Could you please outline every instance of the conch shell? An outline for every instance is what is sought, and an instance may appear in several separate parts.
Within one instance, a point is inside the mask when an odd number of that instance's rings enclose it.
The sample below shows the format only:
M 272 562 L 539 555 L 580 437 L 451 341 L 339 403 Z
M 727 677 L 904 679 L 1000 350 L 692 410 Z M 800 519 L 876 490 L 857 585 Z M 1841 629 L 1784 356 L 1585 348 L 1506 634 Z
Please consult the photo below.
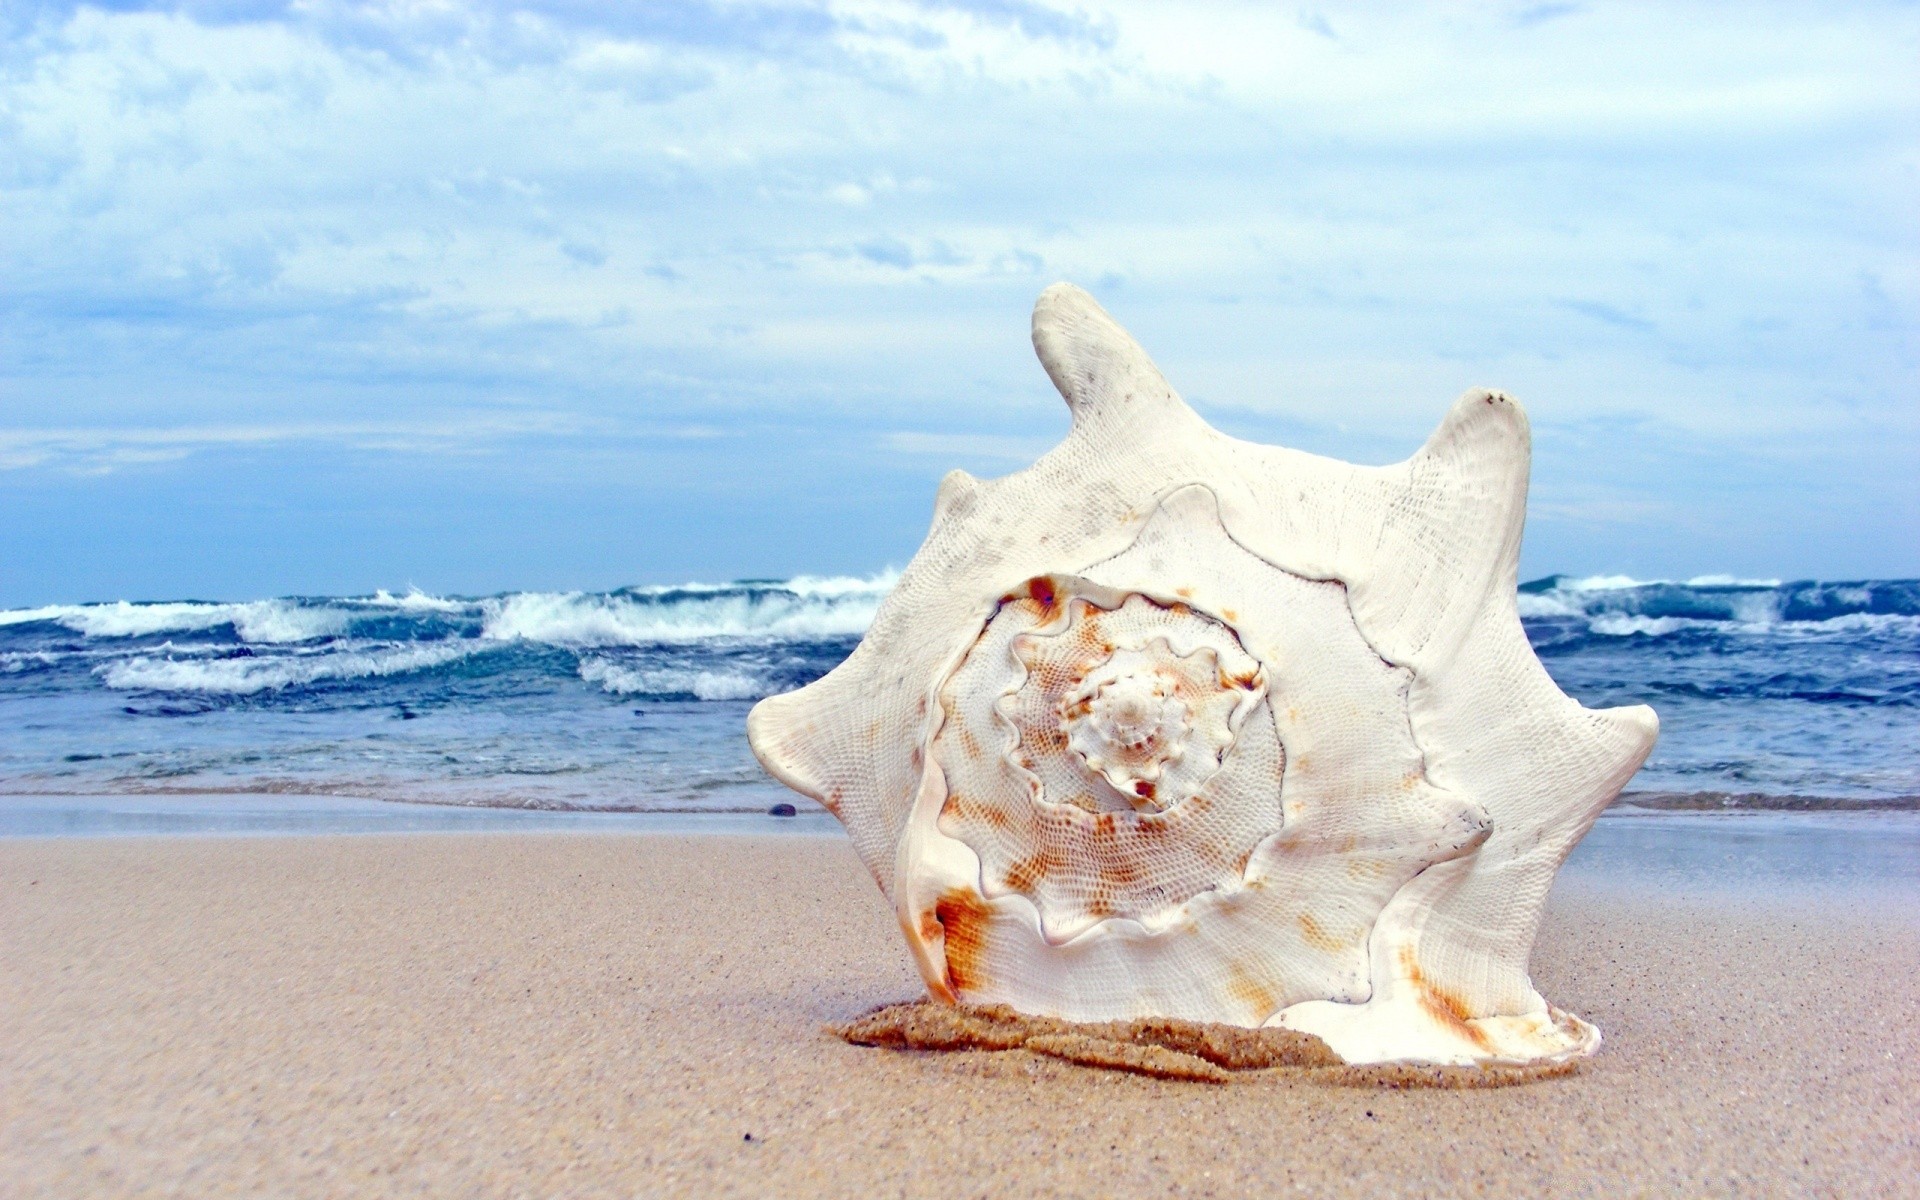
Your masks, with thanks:
M 1467 392 L 1418 454 L 1394 467 L 1364 467 L 1222 436 L 1182 402 L 1136 342 L 1083 291 L 1062 283 L 1042 293 L 1032 318 L 1035 350 L 1073 413 L 1069 437 L 1026 470 L 984 482 L 955 470 L 940 484 L 931 532 L 850 658 L 811 686 L 761 701 L 748 719 L 751 745 L 769 773 L 833 811 L 890 901 L 932 997 L 1079 1021 L 1163 1017 L 1312 1032 L 1349 1062 L 1544 1063 L 1591 1053 L 1599 1031 L 1545 1003 L 1526 973 L 1540 912 L 1558 865 L 1651 751 L 1658 720 L 1646 706 L 1588 711 L 1558 690 L 1531 650 L 1516 611 L 1516 576 L 1529 464 L 1528 422 L 1518 402 L 1494 391 Z

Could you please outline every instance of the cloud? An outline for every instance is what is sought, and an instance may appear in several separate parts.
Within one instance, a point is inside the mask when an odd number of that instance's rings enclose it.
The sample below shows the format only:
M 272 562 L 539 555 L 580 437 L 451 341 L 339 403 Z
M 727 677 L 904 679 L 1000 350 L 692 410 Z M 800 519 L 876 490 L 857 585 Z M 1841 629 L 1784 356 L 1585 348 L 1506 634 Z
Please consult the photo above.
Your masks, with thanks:
M 984 460 L 993 461 L 1010 470 L 1029 464 L 1053 447 L 1055 439 L 1001 435 L 904 432 L 887 433 L 882 440 L 887 449 L 903 454 L 928 456 L 943 460 Z
M 1595 420 L 1753 455 L 1809 443 L 1889 476 L 1920 450 L 1912 328 L 1920 318 L 1920 250 L 1909 218 L 1910 165 L 1920 148 L 1920 14 L 1910 6 L 1341 5 L 812 2 L 637 4 L 211 0 L 178 4 L 10 6 L 0 22 L 0 419 L 4 464 L 59 470 L 201 470 L 209 448 L 250 442 L 159 438 L 152 431 L 407 427 L 420 414 L 491 412 L 531 398 L 584 429 L 805 423 L 821 436 L 760 472 L 827 478 L 832 447 L 916 427 L 978 442 L 892 444 L 917 463 L 1019 443 L 1054 410 L 1023 341 L 1026 305 L 1057 277 L 1093 285 L 1193 399 L 1247 431 L 1327 430 L 1316 450 L 1374 457 L 1378 444 L 1417 445 L 1440 406 L 1470 383 L 1505 385 L 1528 400 L 1543 439 Z M 418 443 L 500 446 L 554 434 L 507 430 Z M 1681 462 L 1675 501 L 1724 486 Z M 33 432 L 126 429 L 110 446 Z
M 21 429 L 0 429 L 0 470 L 51 469 L 77 474 L 105 474 L 125 467 L 176 461 L 211 450 L 243 448 L 276 448 L 296 443 L 319 443 L 352 450 L 397 452 L 412 455 L 471 453 L 507 441 L 534 436 L 548 437 L 581 433 L 582 422 L 561 414 L 518 414 L 422 421 L 203 426 Z

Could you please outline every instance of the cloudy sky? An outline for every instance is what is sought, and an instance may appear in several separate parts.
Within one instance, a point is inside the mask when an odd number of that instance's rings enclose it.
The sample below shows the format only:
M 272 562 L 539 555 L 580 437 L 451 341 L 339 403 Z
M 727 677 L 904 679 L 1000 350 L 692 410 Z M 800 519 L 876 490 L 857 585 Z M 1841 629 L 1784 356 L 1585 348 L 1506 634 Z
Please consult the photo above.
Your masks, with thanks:
M 0 603 L 425 589 L 467 593 L 876 570 L 912 554 L 942 472 L 1017 470 L 1060 435 L 1067 420 L 1026 343 L 1031 300 L 1057 278 L 1083 283 L 1132 329 L 1194 405 L 1226 432 L 1371 463 L 1402 459 L 1468 385 L 1503 386 L 1530 407 L 1537 451 L 1524 572 L 1844 578 L 1920 574 L 1920 9 L 1910 4 L 1283 4 L 803 3 L 481 4 L 454 0 L 81 6 L 16 0 L 0 9 Z

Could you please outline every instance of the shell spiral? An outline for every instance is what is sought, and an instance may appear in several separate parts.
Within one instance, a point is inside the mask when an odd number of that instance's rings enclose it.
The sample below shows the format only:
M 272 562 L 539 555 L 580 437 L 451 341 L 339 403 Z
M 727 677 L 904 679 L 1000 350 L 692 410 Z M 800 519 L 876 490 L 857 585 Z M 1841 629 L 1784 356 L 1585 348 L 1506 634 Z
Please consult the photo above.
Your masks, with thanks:
M 1074 413 L 1069 439 L 1025 471 L 986 483 L 955 472 L 942 484 L 930 535 L 847 662 L 802 691 L 761 701 L 748 722 L 754 750 L 773 775 L 835 811 L 891 903 L 930 994 L 1079 1020 L 1164 1016 L 1316 1032 L 1350 1061 L 1543 1061 L 1592 1052 L 1598 1031 L 1546 1004 L 1525 973 L 1538 913 L 1559 862 L 1647 755 L 1658 725 L 1647 708 L 1586 711 L 1555 688 L 1528 646 L 1513 596 L 1528 454 L 1525 414 L 1500 393 L 1468 392 L 1419 455 L 1393 468 L 1363 468 L 1224 438 L 1187 409 L 1136 344 L 1085 294 L 1061 284 L 1043 295 L 1034 315 L 1035 349 Z
M 949 786 L 938 827 L 979 855 L 988 895 L 1020 893 L 1033 903 L 1049 940 L 1062 940 L 1112 916 L 1158 925 L 1198 893 L 1231 885 L 1259 842 L 1282 826 L 1277 783 L 1286 760 L 1265 701 L 1266 675 L 1229 626 L 1182 603 L 1166 603 L 1139 593 L 1116 593 L 1088 581 L 1056 576 L 1037 579 L 1001 605 L 939 694 L 944 720 L 931 745 Z M 1266 804 L 1233 804 L 1239 791 L 1255 780 L 1265 781 Z

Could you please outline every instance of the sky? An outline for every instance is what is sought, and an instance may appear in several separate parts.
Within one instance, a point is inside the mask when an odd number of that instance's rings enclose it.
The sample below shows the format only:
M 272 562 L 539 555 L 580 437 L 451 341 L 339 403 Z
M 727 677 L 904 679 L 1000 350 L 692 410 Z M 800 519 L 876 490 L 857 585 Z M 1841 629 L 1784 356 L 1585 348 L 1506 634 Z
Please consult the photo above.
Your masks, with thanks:
M 1915 4 L 1383 4 L 704 3 L 228 2 L 86 6 L 16 0 L 0 8 L 0 604 L 356 593 L 411 587 L 457 594 L 876 571 L 912 556 L 946 470 L 1007 474 L 1057 442 L 1068 422 L 1027 341 L 1030 304 L 1056 279 L 1083 284 L 1143 343 L 1181 394 L 1224 432 L 1371 464 L 1404 459 L 1468 386 L 1499 386 L 1528 405 L 1536 455 L 1522 573 L 1837 579 L 1920 575 L 1920 15 Z

